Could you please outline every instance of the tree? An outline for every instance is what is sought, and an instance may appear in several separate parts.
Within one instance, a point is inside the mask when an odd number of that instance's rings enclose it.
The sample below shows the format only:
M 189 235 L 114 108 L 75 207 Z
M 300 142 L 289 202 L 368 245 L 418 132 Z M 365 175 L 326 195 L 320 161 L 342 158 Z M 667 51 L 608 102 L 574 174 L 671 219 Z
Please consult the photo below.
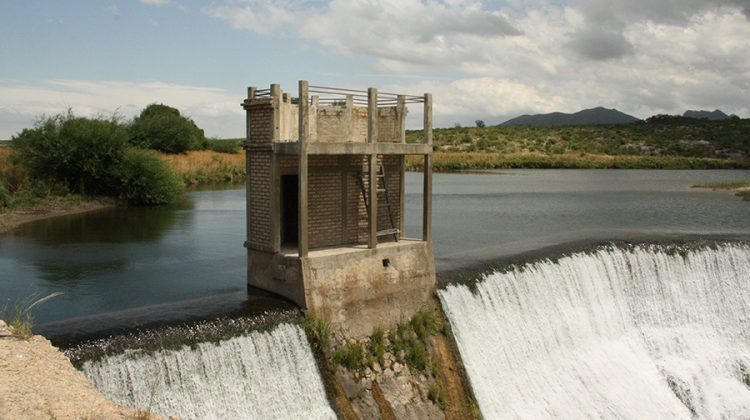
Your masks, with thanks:
M 208 144 L 203 131 L 189 118 L 182 116 L 176 108 L 161 104 L 151 104 L 144 109 L 139 116 L 135 118 L 129 128 L 131 144 L 140 147 L 154 149 L 169 153 L 180 153 L 190 150 L 205 149 Z
M 477 128 L 484 128 L 485 126 L 485 124 L 483 120 L 476 120 L 475 123 Z

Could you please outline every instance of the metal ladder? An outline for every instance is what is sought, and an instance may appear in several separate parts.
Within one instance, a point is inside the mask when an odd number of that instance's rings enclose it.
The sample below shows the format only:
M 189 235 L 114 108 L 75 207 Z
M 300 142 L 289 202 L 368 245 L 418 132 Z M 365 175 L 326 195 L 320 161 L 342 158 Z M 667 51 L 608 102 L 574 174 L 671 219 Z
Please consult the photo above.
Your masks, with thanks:
M 387 207 L 388 214 L 391 227 L 392 228 L 378 231 L 377 232 L 378 237 L 393 235 L 394 240 L 398 242 L 400 237 L 400 230 L 395 227 L 393 212 L 389 197 L 385 173 L 384 165 L 380 164 L 376 177 L 377 187 L 376 189 L 378 193 L 385 193 L 385 203 L 380 203 L 376 195 L 375 200 L 379 211 L 381 207 Z M 364 173 L 360 173 L 359 181 L 368 216 L 370 213 L 370 203 L 364 181 L 365 177 Z

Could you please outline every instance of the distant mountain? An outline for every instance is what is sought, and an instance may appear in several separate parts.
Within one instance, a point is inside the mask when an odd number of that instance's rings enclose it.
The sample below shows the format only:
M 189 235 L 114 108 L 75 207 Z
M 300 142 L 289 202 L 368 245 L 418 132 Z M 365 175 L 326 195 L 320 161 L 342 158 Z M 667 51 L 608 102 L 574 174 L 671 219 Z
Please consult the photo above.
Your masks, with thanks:
M 720 110 L 709 111 L 699 110 L 701 111 L 689 110 L 683 114 L 683 117 L 689 118 L 700 119 L 704 119 L 716 121 L 728 119 L 731 117 Z
M 626 124 L 641 121 L 637 118 L 613 109 L 608 109 L 601 107 L 596 108 L 588 109 L 571 114 L 557 112 L 548 114 L 524 115 L 514 118 L 503 123 L 500 125 L 507 126 L 517 126 L 521 125 L 530 126 L 551 126 L 574 125 L 595 125 Z

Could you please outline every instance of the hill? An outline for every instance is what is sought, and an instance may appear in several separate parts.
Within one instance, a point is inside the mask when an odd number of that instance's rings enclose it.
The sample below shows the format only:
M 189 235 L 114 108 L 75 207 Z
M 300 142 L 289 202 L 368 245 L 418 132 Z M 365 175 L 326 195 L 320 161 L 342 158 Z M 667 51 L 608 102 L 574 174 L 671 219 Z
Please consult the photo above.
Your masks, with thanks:
M 730 116 L 720 110 L 709 111 L 699 110 L 701 111 L 689 110 L 682 115 L 686 118 L 705 119 L 715 121 L 725 120 L 730 118 Z
M 570 114 L 557 112 L 547 114 L 525 115 L 520 116 L 507 121 L 501 124 L 503 126 L 554 126 L 577 125 L 596 125 L 619 124 L 626 124 L 641 121 L 637 118 L 613 109 L 608 109 L 601 107 L 597 107 Z

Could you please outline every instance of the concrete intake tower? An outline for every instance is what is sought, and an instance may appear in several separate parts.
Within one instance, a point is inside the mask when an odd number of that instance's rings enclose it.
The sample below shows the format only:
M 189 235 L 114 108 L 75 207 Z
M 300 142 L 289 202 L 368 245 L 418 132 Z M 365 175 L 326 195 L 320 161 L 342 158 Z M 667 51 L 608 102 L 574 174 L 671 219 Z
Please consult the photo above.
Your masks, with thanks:
M 286 297 L 308 312 L 340 328 L 351 336 L 369 335 L 375 327 L 388 327 L 406 318 L 431 301 L 435 286 L 435 271 L 431 240 L 432 152 L 432 99 L 430 94 L 415 96 L 381 93 L 374 87 L 364 91 L 316 86 L 300 80 L 298 95 L 293 97 L 283 92 L 277 83 L 262 91 L 251 86 L 242 105 L 246 112 L 246 156 L 248 285 Z M 421 155 L 424 161 L 423 173 L 422 238 L 407 238 L 404 231 L 405 155 Z M 423 104 L 424 135 L 420 143 L 405 143 L 405 123 L 407 104 Z

